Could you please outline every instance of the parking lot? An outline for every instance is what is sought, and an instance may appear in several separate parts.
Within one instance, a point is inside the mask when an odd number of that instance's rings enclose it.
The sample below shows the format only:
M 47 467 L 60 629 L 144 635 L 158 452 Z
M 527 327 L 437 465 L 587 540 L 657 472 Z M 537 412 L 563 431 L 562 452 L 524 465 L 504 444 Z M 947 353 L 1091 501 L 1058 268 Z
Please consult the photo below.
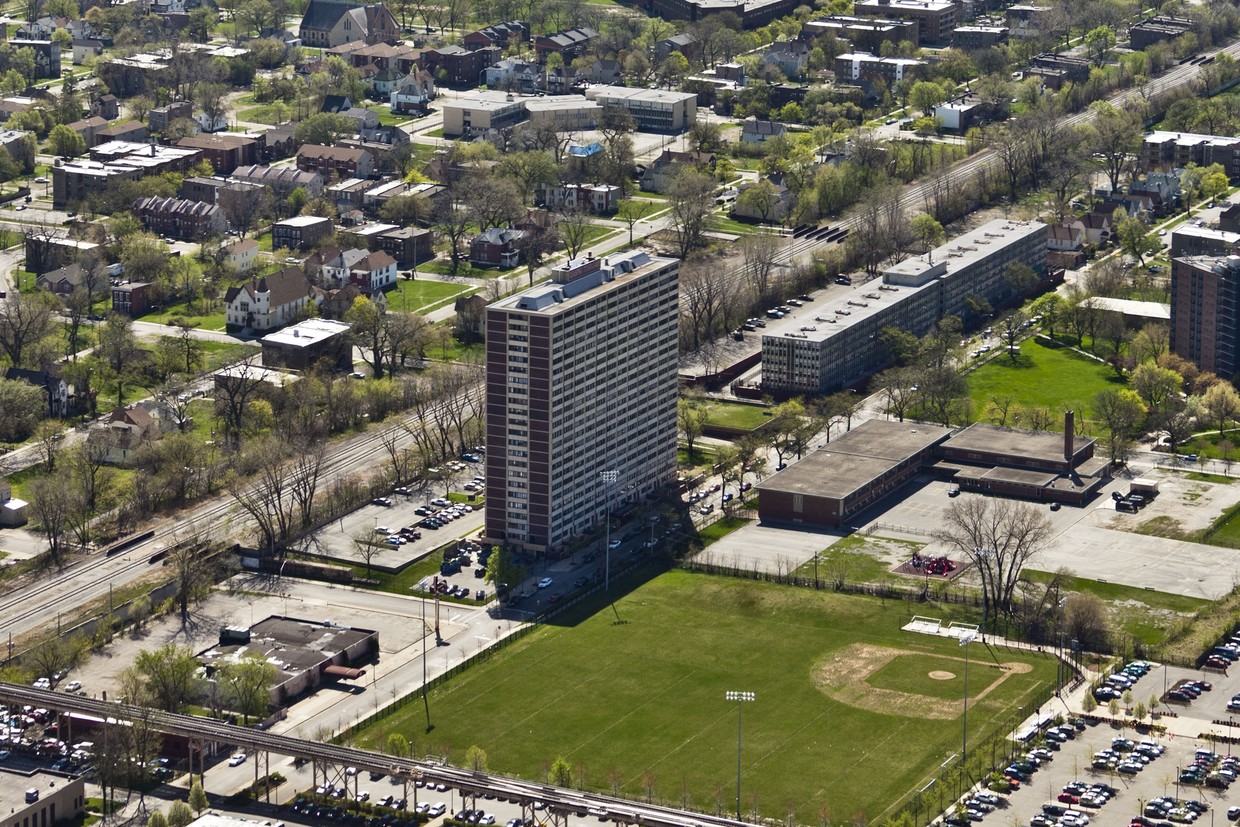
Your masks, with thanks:
M 1055 823 L 1065 827 L 1088 824 L 1097 827 L 1126 827 L 1155 799 L 1166 797 L 1185 803 L 1191 801 L 1208 806 L 1205 813 L 1190 817 L 1175 806 L 1175 817 L 1150 815 L 1150 825 L 1170 825 L 1176 823 L 1226 823 L 1227 809 L 1240 800 L 1240 796 L 1229 791 L 1178 783 L 1179 768 L 1190 765 L 1198 749 L 1210 750 L 1210 746 L 1192 739 L 1143 735 L 1102 724 L 1085 726 L 1070 739 L 1052 748 L 1049 741 L 1041 764 L 1018 789 L 1002 797 L 997 808 L 980 819 L 983 825 L 1050 827 Z M 1147 762 L 1133 775 L 1115 768 L 1095 770 L 1093 757 L 1098 752 L 1117 748 L 1122 755 L 1134 755 L 1144 742 Z M 1112 793 L 1101 807 L 1085 806 L 1080 799 L 1091 800 L 1086 785 L 1106 785 Z M 1069 818 L 1043 812 L 1044 804 L 1062 808 Z M 1061 800 L 1065 785 L 1080 783 L 1076 786 Z

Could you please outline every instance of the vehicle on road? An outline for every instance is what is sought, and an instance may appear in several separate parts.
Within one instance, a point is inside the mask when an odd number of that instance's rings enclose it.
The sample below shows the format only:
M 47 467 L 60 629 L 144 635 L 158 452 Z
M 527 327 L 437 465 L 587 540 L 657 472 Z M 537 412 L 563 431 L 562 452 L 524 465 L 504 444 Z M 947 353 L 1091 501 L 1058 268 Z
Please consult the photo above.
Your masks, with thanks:
M 246 761 L 247 755 L 243 752 L 239 752 L 232 755 L 227 763 L 231 767 L 238 766 Z
M 550 587 L 553 583 L 553 579 L 549 577 L 545 577 L 538 581 L 537 586 L 540 589 L 546 589 Z

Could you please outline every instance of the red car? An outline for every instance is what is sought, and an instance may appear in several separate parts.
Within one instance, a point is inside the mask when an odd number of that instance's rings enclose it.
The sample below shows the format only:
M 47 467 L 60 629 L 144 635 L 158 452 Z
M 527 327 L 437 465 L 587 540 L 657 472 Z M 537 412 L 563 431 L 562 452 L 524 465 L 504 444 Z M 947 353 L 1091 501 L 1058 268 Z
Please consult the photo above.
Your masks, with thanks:
M 1069 792 L 1061 792 L 1058 797 L 1058 801 L 1069 804 L 1079 804 L 1079 797 Z

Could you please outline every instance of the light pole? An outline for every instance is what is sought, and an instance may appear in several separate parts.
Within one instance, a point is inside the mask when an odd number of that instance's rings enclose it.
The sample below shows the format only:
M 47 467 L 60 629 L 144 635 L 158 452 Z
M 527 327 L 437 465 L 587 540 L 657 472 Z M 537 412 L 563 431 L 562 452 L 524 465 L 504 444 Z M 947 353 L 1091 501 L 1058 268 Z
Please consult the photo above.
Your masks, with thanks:
M 968 700 L 968 645 L 976 639 L 977 635 L 976 631 L 969 631 L 960 637 L 959 644 L 964 650 L 964 678 L 962 740 L 961 767 L 962 776 L 967 774 L 967 722 Z
M 605 502 L 606 506 L 605 531 L 605 591 L 609 592 L 610 558 L 610 496 L 611 486 L 617 482 L 619 472 L 613 469 L 600 471 L 599 475 L 605 486 Z
M 729 701 L 736 701 L 738 706 L 738 731 L 737 764 L 736 807 L 737 819 L 741 820 L 741 757 L 742 715 L 743 703 L 755 701 L 755 696 L 754 692 L 738 691 L 727 691 L 724 698 Z

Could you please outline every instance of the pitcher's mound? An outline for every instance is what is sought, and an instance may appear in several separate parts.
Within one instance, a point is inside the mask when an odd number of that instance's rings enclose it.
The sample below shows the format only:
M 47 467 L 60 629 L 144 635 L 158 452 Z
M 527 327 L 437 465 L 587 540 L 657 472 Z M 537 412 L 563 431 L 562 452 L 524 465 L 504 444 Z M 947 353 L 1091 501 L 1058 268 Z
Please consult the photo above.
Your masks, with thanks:
M 948 671 L 936 670 L 928 673 L 928 677 L 934 680 L 946 681 L 954 679 L 956 675 Z

